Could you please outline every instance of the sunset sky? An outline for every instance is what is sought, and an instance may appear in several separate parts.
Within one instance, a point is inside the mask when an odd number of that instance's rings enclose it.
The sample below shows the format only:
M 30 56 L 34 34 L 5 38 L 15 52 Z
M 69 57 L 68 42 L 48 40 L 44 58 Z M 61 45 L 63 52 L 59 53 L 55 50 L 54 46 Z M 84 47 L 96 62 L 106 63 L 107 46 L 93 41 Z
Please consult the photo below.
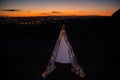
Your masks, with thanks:
M 120 8 L 120 0 L 0 0 L 0 16 L 16 16 L 14 17 L 19 16 L 79 16 L 94 15 L 107 16 L 111 16 L 114 12 Z

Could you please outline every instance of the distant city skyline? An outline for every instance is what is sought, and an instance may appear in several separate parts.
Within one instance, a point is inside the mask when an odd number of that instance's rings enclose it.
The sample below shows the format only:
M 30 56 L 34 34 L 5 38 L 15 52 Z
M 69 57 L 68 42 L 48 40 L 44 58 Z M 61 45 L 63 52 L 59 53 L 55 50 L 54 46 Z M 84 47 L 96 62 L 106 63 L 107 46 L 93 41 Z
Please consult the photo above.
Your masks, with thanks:
M 1 0 L 0 3 L 0 16 L 9 16 L 14 17 L 19 16 L 23 17 L 21 16 L 87 16 L 92 15 L 107 16 L 111 16 L 114 12 L 120 8 L 120 1 L 118 0 Z

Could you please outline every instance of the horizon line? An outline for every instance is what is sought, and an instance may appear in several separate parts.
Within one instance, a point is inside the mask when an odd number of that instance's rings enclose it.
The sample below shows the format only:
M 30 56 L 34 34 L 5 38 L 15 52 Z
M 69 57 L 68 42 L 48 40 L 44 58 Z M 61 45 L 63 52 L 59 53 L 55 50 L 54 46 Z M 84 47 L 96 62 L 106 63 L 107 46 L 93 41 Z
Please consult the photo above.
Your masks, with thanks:
M 54 15 L 50 15 L 46 16 L 0 16 L 1 17 L 111 17 L 113 15 L 66 15 L 63 16 L 59 15 L 61 16 L 56 15 L 58 16 Z

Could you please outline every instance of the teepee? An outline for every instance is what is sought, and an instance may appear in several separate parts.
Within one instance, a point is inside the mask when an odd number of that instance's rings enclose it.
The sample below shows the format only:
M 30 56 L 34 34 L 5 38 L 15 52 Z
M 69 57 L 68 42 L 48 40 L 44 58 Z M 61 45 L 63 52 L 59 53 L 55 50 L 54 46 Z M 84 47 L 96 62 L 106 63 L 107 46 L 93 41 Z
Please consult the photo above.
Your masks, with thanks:
M 84 77 L 85 75 L 83 72 L 83 71 L 78 63 L 74 54 L 74 52 L 71 45 L 70 44 L 67 38 L 67 36 L 65 30 L 65 26 L 63 25 L 59 35 L 59 38 L 58 38 L 54 49 L 52 55 L 45 71 L 43 72 L 42 77 L 44 79 L 46 79 L 49 74 L 56 68 L 54 63 L 56 62 L 66 64 L 71 64 L 72 66 L 71 72 L 72 71 L 73 71 L 78 75 L 81 77 Z

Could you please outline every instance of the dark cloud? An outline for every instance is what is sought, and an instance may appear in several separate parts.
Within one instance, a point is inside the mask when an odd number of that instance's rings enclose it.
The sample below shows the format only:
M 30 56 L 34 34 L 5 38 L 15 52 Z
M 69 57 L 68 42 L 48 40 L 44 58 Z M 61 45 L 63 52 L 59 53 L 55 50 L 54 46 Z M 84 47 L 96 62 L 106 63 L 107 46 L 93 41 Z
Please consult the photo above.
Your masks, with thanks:
M 39 13 L 43 15 L 48 15 L 50 13 Z
M 59 13 L 61 12 L 55 11 L 50 12 L 53 13 Z
M 31 13 L 31 11 L 27 11 L 27 13 Z
M 0 11 L 4 11 L 15 12 L 21 12 L 23 10 L 17 9 L 3 9 L 5 10 L 0 10 Z

